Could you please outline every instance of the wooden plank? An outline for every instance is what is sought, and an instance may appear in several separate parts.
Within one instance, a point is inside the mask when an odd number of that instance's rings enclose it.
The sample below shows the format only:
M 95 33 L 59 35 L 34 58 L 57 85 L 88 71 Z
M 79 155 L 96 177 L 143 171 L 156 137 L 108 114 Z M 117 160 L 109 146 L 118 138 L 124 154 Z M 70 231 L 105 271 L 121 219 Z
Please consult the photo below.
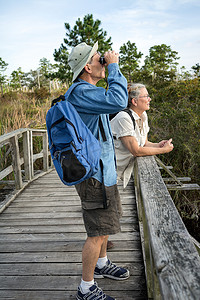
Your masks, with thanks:
M 0 234 L 5 234 L 14 233 L 12 234 L 19 233 L 29 233 L 27 234 L 34 233 L 32 234 L 39 233 L 65 233 L 69 232 L 70 233 L 81 232 L 85 231 L 83 225 L 81 224 L 75 224 L 74 222 L 70 222 L 73 224 L 55 225 L 29 225 L 27 228 L 27 225 L 9 226 L 5 226 L 0 228 Z M 121 225 L 121 231 L 124 232 L 134 231 L 138 231 L 138 224 L 133 224 L 131 223 L 127 224 L 127 221 L 126 223 Z
M 77 211 L 81 211 L 81 207 L 79 206 L 65 205 L 67 206 L 57 206 L 51 207 L 53 206 L 40 207 L 32 206 L 34 207 L 28 208 L 30 207 L 11 207 L 13 206 L 8 207 L 5 213 L 12 213 L 16 214 L 21 213 L 26 213 L 30 212 L 30 209 L 32 213 L 51 213 L 51 212 L 56 214 L 57 213 L 65 211 L 72 211 L 76 212 Z M 132 209 L 131 205 L 126 205 L 126 210 L 130 210 Z
M 24 128 L 20 129 L 19 129 L 6 134 L 0 136 L 0 144 L 2 144 L 6 142 L 10 142 L 8 141 L 15 136 L 16 136 L 20 135 L 26 131 L 28 130 L 26 129 L 22 129 Z
M 177 177 L 178 180 L 182 182 L 186 182 L 191 181 L 191 178 L 189 177 Z M 164 179 L 163 177 L 164 182 L 170 182 L 173 181 L 171 182 L 176 181 L 175 179 L 171 177 L 169 178 L 164 177 Z
M 56 199 L 57 197 L 57 199 L 65 197 L 70 196 L 72 192 L 68 191 L 63 191 L 55 190 L 55 189 L 51 191 L 47 190 L 43 190 L 39 192 L 29 191 L 26 190 L 21 197 L 32 198 L 38 197 L 40 199 L 41 197 L 45 197 L 52 198 L 52 197 Z M 131 197 L 129 193 L 127 193 L 123 195 L 122 198 L 125 197 Z
M 12 205 L 13 208 L 22 207 L 30 207 L 39 206 L 37 207 L 53 206 L 57 205 L 62 206 L 67 206 L 67 203 L 69 203 L 69 199 L 63 199 L 63 200 L 56 198 L 58 199 L 51 199 L 51 201 L 49 201 L 46 197 L 41 199 L 36 198 L 28 199 L 27 199 L 22 198 L 21 200 L 19 196 L 18 199 L 14 201 L 14 202 Z M 75 198 L 70 197 L 70 205 L 73 206 L 81 206 L 81 202 L 79 198 L 79 196 L 78 196 Z M 135 207 L 135 204 L 132 204 L 132 199 L 130 198 L 122 198 L 121 200 L 123 201 L 123 205 L 134 205 Z
M 25 178 L 27 180 L 31 180 L 31 173 L 30 156 L 30 151 L 29 136 L 29 132 L 27 129 L 27 131 L 23 133 L 23 146 L 24 158 L 24 162 Z
M 22 178 L 21 169 L 20 158 L 19 149 L 18 138 L 16 135 L 10 139 L 12 146 L 12 153 L 13 169 L 15 176 L 15 186 L 18 190 L 22 188 Z
M 48 145 L 48 138 L 46 130 L 43 134 L 43 170 L 46 171 L 49 169 L 49 160 Z
M 4 242 L 8 240 L 9 238 L 9 240 L 14 242 L 15 241 L 28 241 L 26 242 L 33 241 L 74 241 L 85 240 L 86 238 L 86 233 L 82 232 L 74 233 L 66 233 L 62 232 L 64 233 L 45 233 L 23 234 L 24 233 L 15 234 L 17 233 L 0 234 L 0 242 Z M 124 233 L 120 233 L 116 234 L 115 239 L 124 241 L 129 240 L 135 240 L 139 241 L 140 240 L 140 236 L 138 232 L 122 232 Z
M 43 195 L 39 196 L 41 197 L 33 195 L 29 196 L 28 194 L 24 195 L 24 194 L 19 195 L 19 196 L 17 199 L 21 201 L 49 201 L 47 202 L 56 201 L 60 201 L 64 200 L 68 201 L 73 200 L 79 200 L 79 204 L 80 203 L 80 199 L 78 195 L 76 194 L 69 193 L 69 194 L 62 193 L 61 195 L 57 196 L 49 196 Z M 126 195 L 121 196 L 121 202 L 122 200 L 124 204 L 124 200 L 128 199 L 132 201 L 133 197 L 130 197 L 132 196 L 128 194 Z M 135 205 L 135 202 L 132 204 Z
M 2 179 L 9 175 L 9 174 L 13 172 L 13 166 L 10 166 L 4 169 L 0 172 L 0 179 Z
M 57 276 L 50 276 L 14 276 L 4 277 L 0 276 L 0 280 L 1 284 L 0 286 L 0 290 L 23 290 L 25 286 L 25 290 L 42 290 L 40 291 L 46 290 L 50 291 L 59 290 L 65 290 L 69 289 L 76 291 L 77 287 L 80 283 L 80 276 L 61 276 L 63 275 Z M 141 276 L 131 276 L 133 277 L 122 282 L 119 281 L 118 284 L 113 284 L 113 280 L 109 279 L 104 280 L 99 280 L 103 289 L 111 291 L 134 290 L 136 291 L 141 289 L 141 282 L 144 282 L 144 278 Z
M 70 251 L 76 252 L 80 252 L 84 244 L 84 240 L 72 241 L 45 241 L 45 243 L 36 241 L 31 241 L 28 243 L 25 241 L 11 241 L 5 240 L 4 243 L 0 243 L 0 252 L 4 253 L 29 252 L 50 252 L 50 251 L 54 252 L 58 251 L 58 252 L 62 251 L 66 253 L 66 252 Z M 114 242 L 114 248 L 112 248 L 112 252 L 127 251 L 135 251 L 140 249 L 140 240 L 129 240 L 123 241 L 118 239 L 113 236 L 108 238 Z
M 160 287 L 163 299 L 200 299 L 200 260 L 196 249 L 192 242 L 183 222 L 180 217 L 177 210 L 163 181 L 154 158 L 149 156 L 150 157 L 137 158 L 138 174 L 146 219 L 150 238 L 150 247 L 153 257 L 157 275 L 159 279 Z
M 70 218 L 64 217 L 66 218 L 59 218 L 49 219 L 45 218 L 39 219 L 38 218 L 29 220 L 29 226 L 42 226 L 40 225 L 47 226 L 52 225 L 56 226 L 61 225 L 73 225 L 71 224 L 78 225 L 83 224 L 83 219 L 80 217 L 76 217 Z M 16 228 L 22 226 L 27 226 L 27 220 L 25 219 L 9 219 L 5 218 L 7 219 L 0 219 L 0 233 L 2 233 L 1 228 L 2 226 L 2 231 L 5 226 L 15 226 Z M 138 223 L 136 219 L 132 216 L 133 217 L 122 217 L 120 221 L 122 225 L 125 224 L 131 224 L 132 226 L 136 226 Z
M 156 156 L 155 157 L 156 162 L 160 165 L 158 166 L 160 166 L 175 180 L 181 187 L 182 183 L 178 180 L 177 176 L 175 176 L 175 174 L 171 172 L 167 166 L 165 166 L 163 162 Z
M 65 290 L 59 291 L 55 290 L 51 291 L 47 290 L 39 291 L 34 291 L 30 290 L 26 291 L 10 290 L 6 290 L 4 291 L 0 291 L 0 294 L 1 300 L 27 300 L 27 295 L 29 296 L 28 300 L 73 300 L 75 299 L 76 291 Z M 144 292 L 141 290 L 134 291 L 136 290 L 130 291 L 126 290 L 126 292 L 122 291 L 109 291 L 103 290 L 112 297 L 117 299 L 124 300 L 145 300 L 147 299 Z
M 183 184 L 180 186 L 176 184 L 166 184 L 166 185 L 169 191 L 170 190 L 200 190 L 200 186 L 197 184 Z
M 58 212 L 56 214 L 52 212 L 50 214 L 49 212 L 39 213 L 28 212 L 22 213 L 8 213 L 7 208 L 4 212 L 3 216 L 0 218 L 3 220 L 10 218 L 21 219 L 42 219 L 40 218 L 48 219 L 53 218 L 51 219 L 62 218 L 66 218 L 82 217 L 82 213 L 81 210 L 74 211 Z M 137 212 L 134 210 L 127 210 L 123 209 L 123 216 L 126 217 L 137 216 Z
M 61 275 L 68 276 L 72 276 L 74 275 L 81 276 L 82 272 L 82 264 L 81 262 L 74 264 L 71 263 L 73 262 L 45 263 L 46 262 L 38 263 L 33 262 L 23 263 L 13 263 L 15 264 L 8 262 L 10 263 L 1 263 L 0 270 L 1 274 L 3 274 L 6 276 L 31 276 L 46 275 L 50 276 L 52 275 L 57 276 Z M 123 262 L 123 267 L 128 268 L 132 276 L 139 276 L 144 275 L 144 269 L 140 262 L 134 262 L 134 264 L 131 262 Z M 117 261 L 114 262 L 118 263 Z M 118 262 L 121 263 L 121 261 Z
M 81 263 L 82 259 L 82 255 L 81 251 L 79 252 L 69 252 L 69 250 L 66 254 L 65 252 L 58 251 L 56 252 L 41 252 L 9 253 L 0 253 L 0 263 L 26 263 L 24 262 L 31 263 L 38 263 L 42 262 L 49 263 L 60 263 L 58 262 L 67 263 L 73 262 L 76 263 Z M 111 260 L 119 263 L 119 262 L 123 263 L 124 262 L 141 262 L 142 260 L 142 254 L 136 250 L 136 251 L 127 252 L 125 256 L 124 253 L 118 252 L 110 252 L 109 256 Z

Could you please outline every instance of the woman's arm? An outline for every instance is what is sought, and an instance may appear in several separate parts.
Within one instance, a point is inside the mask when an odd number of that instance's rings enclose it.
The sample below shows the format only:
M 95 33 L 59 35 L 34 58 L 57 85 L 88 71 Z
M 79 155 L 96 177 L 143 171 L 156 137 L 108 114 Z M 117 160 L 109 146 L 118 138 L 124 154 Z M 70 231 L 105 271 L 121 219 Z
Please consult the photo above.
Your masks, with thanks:
M 147 147 L 154 147 L 159 148 L 163 147 L 168 140 L 163 140 L 158 143 L 153 143 L 149 141 L 148 142 L 148 138 L 146 138 L 146 141 L 144 146 Z
M 157 146 L 155 147 L 156 144 L 154 144 L 154 146 L 151 146 L 153 143 L 147 141 L 143 147 L 139 146 L 139 145 L 135 137 L 131 136 L 125 136 L 120 138 L 123 144 L 130 152 L 132 154 L 135 156 L 147 156 L 159 154 L 167 153 L 173 150 L 173 144 L 171 143 L 172 139 L 171 139 L 167 141 L 163 141 L 159 143 L 157 143 L 157 145 L 163 145 L 161 146 Z

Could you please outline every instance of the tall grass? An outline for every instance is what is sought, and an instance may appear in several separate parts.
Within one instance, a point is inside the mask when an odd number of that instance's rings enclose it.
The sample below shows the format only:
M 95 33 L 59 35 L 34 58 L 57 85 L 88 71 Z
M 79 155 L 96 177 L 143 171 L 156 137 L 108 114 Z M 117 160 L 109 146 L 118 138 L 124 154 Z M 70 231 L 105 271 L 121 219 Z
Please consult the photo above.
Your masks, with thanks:
M 48 98 L 41 99 L 37 99 L 34 95 L 26 93 L 27 94 L 19 93 L 13 93 L 6 95 L 1 99 L 0 98 L 1 103 L 0 118 L 0 133 L 1 135 L 12 131 L 21 128 L 45 128 L 45 122 L 46 114 L 50 106 L 50 99 Z

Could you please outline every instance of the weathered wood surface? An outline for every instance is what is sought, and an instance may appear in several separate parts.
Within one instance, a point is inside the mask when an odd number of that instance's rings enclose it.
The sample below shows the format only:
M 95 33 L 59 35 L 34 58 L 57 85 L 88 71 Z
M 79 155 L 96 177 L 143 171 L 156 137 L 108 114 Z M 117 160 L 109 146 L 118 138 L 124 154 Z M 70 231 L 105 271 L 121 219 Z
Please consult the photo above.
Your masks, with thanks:
M 54 171 L 36 180 L 18 196 L 0 216 L 0 300 L 10 299 L 21 300 L 62 300 L 75 299 L 76 290 L 81 278 L 81 251 L 86 235 L 83 224 L 80 206 L 80 201 L 74 187 L 67 187 L 62 184 Z M 115 243 L 115 247 L 109 251 L 108 255 L 111 260 L 116 263 L 129 268 L 131 276 L 128 280 L 121 282 L 115 281 L 108 279 L 99 279 L 98 284 L 110 295 L 119 300 L 129 300 L 133 299 L 138 300 L 146 299 L 146 287 L 143 260 L 141 248 L 138 222 L 133 188 L 131 183 L 125 192 L 120 188 L 124 212 L 124 215 L 121 221 L 122 227 L 122 232 L 109 238 Z
M 25 179 L 31 181 L 34 177 L 34 162 L 39 158 L 43 158 L 43 171 L 48 171 L 49 167 L 49 157 L 50 153 L 48 149 L 48 140 L 47 131 L 43 129 L 35 129 L 25 128 L 23 129 L 19 129 L 7 134 L 0 136 L 0 147 L 1 147 L 7 144 L 11 144 L 12 160 L 12 164 L 6 168 L 0 171 L 0 179 L 2 179 L 9 175 L 10 173 L 14 172 L 15 180 L 15 186 L 17 190 L 23 189 L 22 171 L 20 166 L 24 165 Z M 39 153 L 33 154 L 33 136 L 43 136 L 43 150 Z M 18 143 L 18 139 L 22 137 L 23 141 L 23 157 L 20 157 L 19 141 Z
M 154 157 L 143 157 L 136 159 L 135 170 L 137 185 L 137 190 L 136 194 L 139 201 L 140 211 L 144 210 L 143 220 L 146 224 L 142 223 L 147 227 L 145 238 L 145 243 L 149 238 L 149 245 L 147 245 L 150 249 L 151 269 L 150 276 L 153 277 L 157 276 L 161 295 L 163 300 L 200 300 L 200 259 L 198 253 L 182 220 L 176 208 L 164 183 Z M 156 297 L 156 292 L 154 289 L 154 297 Z

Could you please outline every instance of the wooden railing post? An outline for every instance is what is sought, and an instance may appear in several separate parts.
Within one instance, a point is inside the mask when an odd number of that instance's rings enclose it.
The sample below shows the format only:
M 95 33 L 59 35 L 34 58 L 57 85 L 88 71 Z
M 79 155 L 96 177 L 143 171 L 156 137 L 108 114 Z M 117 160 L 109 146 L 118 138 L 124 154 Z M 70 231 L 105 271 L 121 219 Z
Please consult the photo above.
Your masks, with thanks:
M 44 171 L 48 171 L 49 167 L 49 162 L 48 147 L 48 139 L 47 132 L 44 132 L 43 135 L 43 169 Z
M 29 130 L 27 130 L 27 131 L 23 133 L 23 144 L 24 160 L 24 166 L 25 176 L 25 180 L 31 180 L 31 171 L 30 156 L 30 152 L 29 135 Z
M 34 163 L 33 158 L 33 141 L 32 130 L 30 130 L 29 138 L 30 152 L 30 165 L 31 179 L 34 177 L 34 168 L 33 161 Z
M 21 189 L 22 187 L 22 177 L 21 170 L 20 157 L 19 148 L 18 137 L 19 136 L 15 135 L 10 140 L 12 147 L 12 159 L 13 169 L 15 176 L 15 185 L 16 189 Z

